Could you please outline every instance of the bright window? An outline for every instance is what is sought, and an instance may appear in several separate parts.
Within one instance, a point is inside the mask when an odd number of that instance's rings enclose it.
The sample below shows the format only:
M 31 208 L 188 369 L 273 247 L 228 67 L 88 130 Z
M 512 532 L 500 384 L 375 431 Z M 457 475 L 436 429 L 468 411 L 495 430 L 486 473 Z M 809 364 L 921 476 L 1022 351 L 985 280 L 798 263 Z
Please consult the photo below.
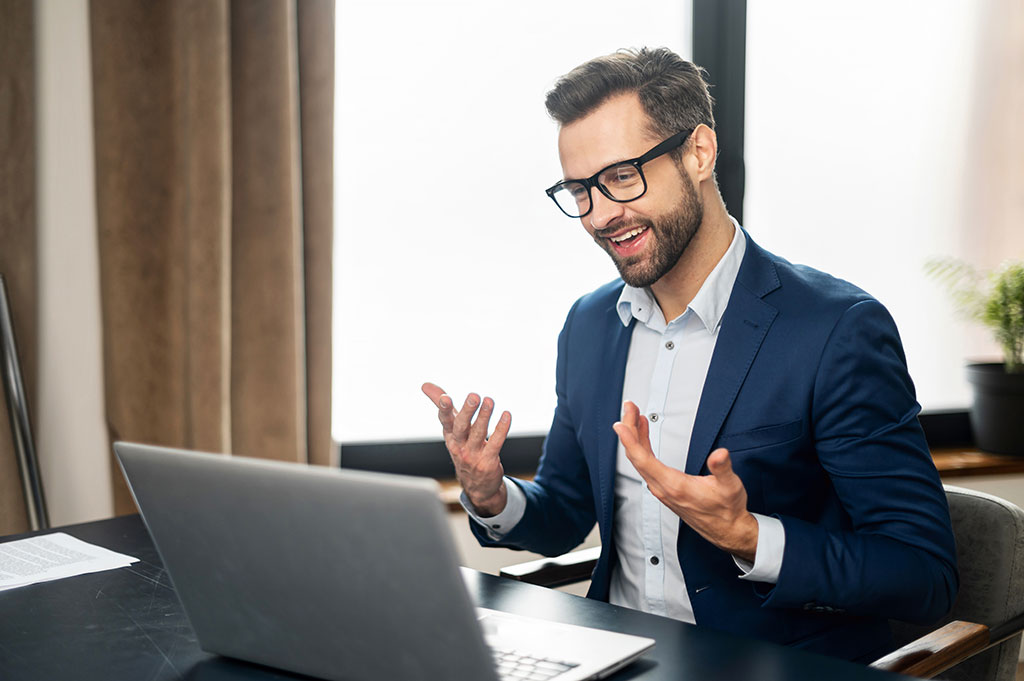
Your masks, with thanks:
M 587 59 L 622 47 L 664 45 L 687 57 L 690 53 L 691 3 L 658 1 L 562 3 L 549 1 L 485 2 L 470 0 L 424 3 L 392 0 L 339 1 L 337 15 L 335 332 L 333 433 L 336 440 L 353 441 L 437 438 L 440 434 L 435 412 L 418 388 L 424 380 L 436 381 L 460 401 L 469 390 L 484 392 L 513 414 L 513 433 L 546 433 L 554 407 L 555 339 L 574 299 L 617 275 L 612 263 L 575 222 L 561 215 L 542 190 L 561 177 L 556 150 L 556 127 L 544 111 L 543 98 L 557 77 Z
M 340 0 L 338 10 L 337 74 L 334 437 L 345 442 L 437 438 L 436 415 L 418 389 L 421 382 L 433 379 L 459 400 L 471 389 L 490 395 L 513 414 L 513 434 L 545 433 L 552 413 L 556 337 L 572 300 L 617 275 L 609 260 L 573 221 L 561 216 L 542 191 L 561 175 L 555 147 L 556 128 L 543 111 L 543 97 L 556 77 L 585 60 L 624 46 L 663 45 L 690 56 L 690 2 L 484 3 L 467 0 L 433 3 Z M 805 263 L 856 283 L 886 304 L 900 328 L 920 401 L 926 409 L 967 406 L 970 398 L 962 367 L 966 359 L 993 355 L 985 334 L 955 316 L 942 289 L 922 272 L 928 256 L 958 254 L 969 235 L 968 151 L 980 5 L 967 0 L 868 0 L 822 3 L 814 0 L 780 0 L 747 4 L 746 183 L 744 222 L 757 242 L 791 261 Z
M 936 0 L 925 5 L 915 0 L 865 0 L 823 3 L 812 0 L 780 0 L 747 4 L 746 175 L 745 224 L 761 245 L 792 261 L 808 264 L 855 283 L 886 304 L 900 329 L 919 400 L 925 409 L 964 407 L 971 401 L 963 367 L 967 358 L 991 355 L 994 349 L 983 332 L 955 316 L 940 285 L 925 276 L 923 266 L 928 257 L 957 255 L 971 234 L 968 173 L 976 172 L 968 157 L 976 62 L 977 21 L 985 4 L 962 0 Z

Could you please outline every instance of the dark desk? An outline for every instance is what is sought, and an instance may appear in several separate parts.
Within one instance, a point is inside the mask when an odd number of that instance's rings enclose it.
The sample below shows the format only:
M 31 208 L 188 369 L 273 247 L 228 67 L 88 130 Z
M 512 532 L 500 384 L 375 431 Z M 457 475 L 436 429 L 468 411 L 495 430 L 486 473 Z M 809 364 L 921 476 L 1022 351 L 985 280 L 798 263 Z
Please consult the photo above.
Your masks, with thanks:
M 141 559 L 130 567 L 0 592 L 0 677 L 3 681 L 42 680 L 110 681 L 163 680 L 216 681 L 250 679 L 295 679 L 299 677 L 202 653 L 148 535 L 138 516 L 127 517 L 61 528 L 75 537 Z M 467 585 L 480 606 L 647 636 L 657 640 L 656 648 L 637 663 L 615 675 L 612 679 L 733 681 L 741 679 L 863 681 L 904 678 L 833 659 L 706 630 L 678 622 L 476 572 L 465 569 Z

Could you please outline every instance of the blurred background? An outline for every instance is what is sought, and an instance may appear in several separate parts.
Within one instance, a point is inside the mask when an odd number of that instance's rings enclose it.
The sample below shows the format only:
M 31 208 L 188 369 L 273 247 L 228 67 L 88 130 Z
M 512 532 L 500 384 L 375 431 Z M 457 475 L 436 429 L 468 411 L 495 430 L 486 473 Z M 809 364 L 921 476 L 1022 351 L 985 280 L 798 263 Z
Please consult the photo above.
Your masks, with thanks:
M 0 269 L 8 280 L 52 524 L 82 522 L 132 510 L 110 455 L 110 440 L 120 438 L 334 465 L 350 445 L 439 441 L 436 413 L 418 390 L 422 381 L 436 381 L 457 398 L 480 391 L 513 413 L 513 436 L 529 440 L 546 432 L 554 405 L 555 340 L 574 299 L 616 276 L 610 261 L 542 192 L 562 175 L 542 98 L 558 76 L 591 57 L 631 46 L 666 46 L 691 59 L 702 38 L 723 46 L 726 69 L 711 70 L 720 138 L 729 148 L 727 206 L 760 245 L 786 258 L 848 279 L 883 301 L 897 322 L 924 411 L 962 413 L 970 403 L 964 363 L 999 355 L 985 332 L 958 317 L 945 291 L 923 271 L 930 256 L 957 256 L 980 268 L 1024 255 L 1024 10 L 1018 0 L 781 0 L 733 4 L 743 10 L 728 28 L 731 42 L 715 41 L 720 25 L 696 25 L 691 1 L 637 2 L 320 0 L 278 1 L 0 0 Z M 5 534 L 26 528 L 7 422 L 0 425 L 0 529 Z

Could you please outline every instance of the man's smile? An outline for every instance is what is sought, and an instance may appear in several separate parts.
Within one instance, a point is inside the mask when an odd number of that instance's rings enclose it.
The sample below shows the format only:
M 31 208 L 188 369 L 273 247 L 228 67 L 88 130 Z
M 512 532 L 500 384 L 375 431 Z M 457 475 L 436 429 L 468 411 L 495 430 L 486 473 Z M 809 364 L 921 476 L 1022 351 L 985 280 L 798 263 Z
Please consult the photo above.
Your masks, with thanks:
M 645 225 L 640 225 L 604 238 L 610 244 L 612 249 L 618 256 L 626 256 L 637 253 L 641 249 L 648 239 L 649 233 L 649 226 Z

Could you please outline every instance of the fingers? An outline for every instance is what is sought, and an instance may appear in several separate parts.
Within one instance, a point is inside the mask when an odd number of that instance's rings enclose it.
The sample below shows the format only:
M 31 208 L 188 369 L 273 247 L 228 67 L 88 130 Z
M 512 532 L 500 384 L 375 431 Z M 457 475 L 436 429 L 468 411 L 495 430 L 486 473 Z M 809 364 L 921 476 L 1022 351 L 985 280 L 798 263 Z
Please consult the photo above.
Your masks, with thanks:
M 638 427 L 638 421 L 640 416 L 639 409 L 636 404 L 630 401 L 626 401 L 623 406 L 623 413 L 622 422 L 635 429 Z
M 638 428 L 639 411 L 635 404 L 627 400 L 623 406 L 623 414 L 621 420 L 611 426 L 618 436 L 624 447 L 628 456 L 631 450 L 639 446 L 640 440 L 640 436 Z
M 724 480 L 735 477 L 731 463 L 731 459 L 728 450 L 720 447 L 710 454 L 707 460 L 707 465 L 710 473 L 717 478 Z
M 620 421 L 613 424 L 612 428 L 617 435 L 625 450 L 628 457 L 632 460 L 631 452 L 639 447 L 639 442 L 637 433 L 635 428 L 624 421 Z
M 612 425 L 613 429 L 619 437 L 625 449 L 628 457 L 632 452 L 639 456 L 647 453 L 653 455 L 649 441 L 649 431 L 646 417 L 640 415 L 639 410 L 633 402 L 627 400 L 624 404 L 622 420 Z
M 639 411 L 637 408 L 637 424 L 638 438 L 641 443 L 645 445 L 647 449 L 654 453 L 650 445 L 650 439 L 649 428 L 650 424 L 646 416 L 639 416 Z
M 439 409 L 438 417 L 443 427 L 443 432 L 447 435 L 453 433 L 455 426 L 455 419 L 457 415 L 450 397 L 446 395 L 443 395 L 438 399 Z
M 487 437 L 490 419 L 493 411 L 494 403 L 491 398 L 485 397 L 482 402 L 480 407 L 479 414 L 476 419 L 471 425 L 468 437 L 468 443 L 471 446 L 481 446 Z
M 652 477 L 657 476 L 657 469 L 665 466 L 654 456 L 649 439 L 649 428 L 646 417 L 640 414 L 638 409 L 634 403 L 627 401 L 624 405 L 622 421 L 615 423 L 613 428 L 623 445 L 627 457 L 642 476 L 650 483 Z
M 457 441 L 462 442 L 468 439 L 472 419 L 480 403 L 480 399 L 478 395 L 474 393 L 470 393 L 466 398 L 463 407 L 459 410 L 454 419 L 453 426 L 453 431 Z
M 456 416 L 451 399 L 442 388 L 433 383 L 427 382 L 420 387 L 422 391 L 434 404 L 438 409 L 438 418 L 442 426 L 443 432 L 446 442 L 450 439 L 453 433 L 455 416 Z
M 477 393 L 469 393 L 461 410 L 456 411 L 451 398 L 441 387 L 433 383 L 427 382 L 421 386 L 422 392 L 438 407 L 438 416 L 443 428 L 444 438 L 450 449 L 454 446 L 460 447 L 467 444 L 477 450 L 484 449 L 485 453 L 497 455 L 507 436 L 511 425 L 511 414 L 507 411 L 503 412 L 496 425 L 494 433 L 488 438 L 489 421 L 493 414 L 494 402 L 492 398 L 486 396 L 482 401 Z M 479 407 L 479 414 L 475 420 L 473 418 Z
M 511 415 L 509 411 L 504 411 L 500 417 L 497 423 L 494 431 L 488 440 L 485 447 L 485 452 L 487 455 L 497 457 L 500 450 L 504 443 L 509 431 L 511 423 Z
M 422 392 L 439 408 L 441 407 L 440 401 L 442 396 L 445 394 L 444 390 L 440 387 L 430 382 L 426 382 L 421 387 Z
M 666 465 L 656 457 L 650 444 L 649 429 L 649 422 L 634 403 L 627 401 L 624 405 L 622 421 L 612 426 L 623 445 L 627 457 L 647 484 L 649 489 L 654 495 L 672 508 L 666 496 L 672 491 L 678 491 L 679 487 L 686 484 L 689 476 Z

